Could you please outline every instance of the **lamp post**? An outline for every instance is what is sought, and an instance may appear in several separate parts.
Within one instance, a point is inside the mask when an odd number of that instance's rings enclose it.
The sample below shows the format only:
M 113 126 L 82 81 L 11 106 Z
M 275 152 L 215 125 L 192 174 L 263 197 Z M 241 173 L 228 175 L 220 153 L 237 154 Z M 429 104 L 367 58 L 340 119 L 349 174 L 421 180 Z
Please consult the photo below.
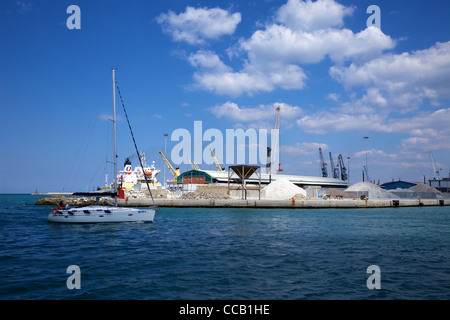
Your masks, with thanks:
M 166 148 L 167 144 L 167 141 L 168 133 L 164 133 L 165 141 L 165 150 L 164 154 L 167 158 L 166 154 L 167 154 Z M 166 189 L 166 166 L 164 166 L 164 189 Z

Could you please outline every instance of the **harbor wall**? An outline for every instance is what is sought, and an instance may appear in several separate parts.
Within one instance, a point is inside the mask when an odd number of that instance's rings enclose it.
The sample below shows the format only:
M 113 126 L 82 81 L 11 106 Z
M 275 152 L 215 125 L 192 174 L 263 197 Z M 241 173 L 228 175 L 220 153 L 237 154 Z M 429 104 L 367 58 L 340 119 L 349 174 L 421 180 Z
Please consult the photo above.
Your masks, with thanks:
M 334 200 L 242 200 L 197 199 L 155 199 L 155 202 L 158 207 L 192 207 L 215 208 L 290 208 L 294 209 L 303 208 L 371 208 L 394 207 L 436 206 L 450 206 L 450 199 L 437 199 L 423 200 L 417 199 L 413 200 L 409 199 L 391 200 L 392 199 L 366 200 L 356 200 L 352 199 Z M 152 199 L 119 199 L 118 206 L 141 207 L 147 207 L 152 206 Z

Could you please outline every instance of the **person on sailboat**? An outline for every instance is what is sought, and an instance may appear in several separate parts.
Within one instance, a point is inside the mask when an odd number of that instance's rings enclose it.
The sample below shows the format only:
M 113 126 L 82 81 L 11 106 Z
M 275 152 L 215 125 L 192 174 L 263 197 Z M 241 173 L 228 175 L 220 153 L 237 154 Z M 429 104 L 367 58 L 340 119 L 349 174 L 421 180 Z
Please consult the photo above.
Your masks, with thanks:
M 62 209 L 66 209 L 66 207 L 63 202 L 62 200 L 59 204 L 59 208 Z

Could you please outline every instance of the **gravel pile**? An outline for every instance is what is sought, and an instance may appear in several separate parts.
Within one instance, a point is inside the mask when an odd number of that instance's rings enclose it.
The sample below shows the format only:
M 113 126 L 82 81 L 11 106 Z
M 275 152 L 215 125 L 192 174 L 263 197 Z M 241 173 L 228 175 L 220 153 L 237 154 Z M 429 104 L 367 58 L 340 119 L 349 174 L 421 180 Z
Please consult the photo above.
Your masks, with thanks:
M 302 188 L 297 186 L 287 179 L 277 179 L 262 189 L 262 195 L 261 193 L 262 198 L 266 199 L 281 200 L 288 200 L 292 198 L 297 195 L 303 195 L 306 199 L 306 191 Z
M 302 194 L 297 194 L 292 198 L 295 200 L 310 200 L 309 198 Z
M 368 182 L 359 182 L 349 187 L 344 191 L 347 192 L 359 192 L 364 191 L 368 192 L 368 198 L 371 199 L 391 199 L 396 198 L 394 195 L 378 186 L 372 183 Z
M 218 192 L 190 192 L 181 196 L 179 199 L 192 200 L 211 199 L 218 200 L 222 200 L 229 199 L 229 196 L 225 194 Z
M 144 199 L 151 198 L 148 189 L 138 190 L 131 189 L 131 190 L 125 192 L 125 197 L 127 197 L 130 199 Z M 155 198 L 160 198 L 165 199 L 163 198 L 170 199 L 175 198 L 177 197 L 170 192 L 171 191 L 165 190 L 151 190 L 154 199 Z
M 441 192 L 436 189 L 432 187 L 427 184 L 420 183 L 410 188 L 409 189 L 414 192 L 431 192 L 439 194 L 441 194 Z

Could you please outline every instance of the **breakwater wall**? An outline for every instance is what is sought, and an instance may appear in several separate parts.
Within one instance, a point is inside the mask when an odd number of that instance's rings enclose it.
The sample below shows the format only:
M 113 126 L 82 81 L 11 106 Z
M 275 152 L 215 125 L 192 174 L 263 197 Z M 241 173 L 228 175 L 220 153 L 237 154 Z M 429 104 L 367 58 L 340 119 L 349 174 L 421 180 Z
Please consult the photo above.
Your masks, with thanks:
M 207 199 L 197 199 L 193 200 L 181 199 L 154 199 L 158 207 L 192 207 L 215 208 L 289 208 L 293 209 L 308 208 L 371 208 L 394 207 L 440 206 L 450 206 L 450 199 L 417 199 L 413 200 L 409 199 L 391 200 L 393 199 L 365 200 L 344 199 L 342 200 L 229 200 Z M 151 199 L 119 199 L 118 206 L 140 207 L 147 207 L 153 205 Z

